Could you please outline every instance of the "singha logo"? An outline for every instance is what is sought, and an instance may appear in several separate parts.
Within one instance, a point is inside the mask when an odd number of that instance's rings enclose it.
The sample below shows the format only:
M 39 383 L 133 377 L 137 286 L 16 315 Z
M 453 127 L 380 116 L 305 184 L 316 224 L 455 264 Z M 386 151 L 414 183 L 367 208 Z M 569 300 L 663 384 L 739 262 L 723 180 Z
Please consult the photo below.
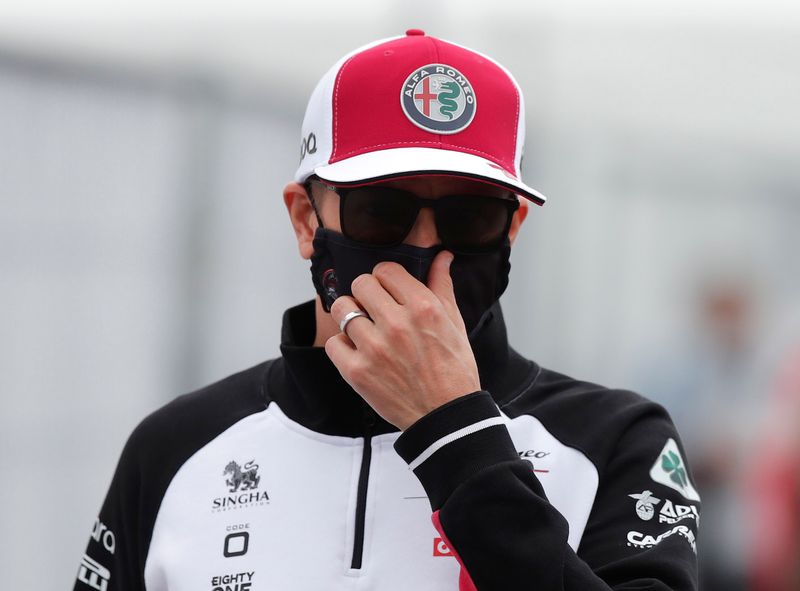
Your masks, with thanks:
M 231 475 L 226 480 L 226 485 L 230 486 L 229 492 L 245 491 L 257 488 L 261 477 L 256 473 L 259 467 L 253 459 L 242 467 L 234 461 L 229 462 L 226 467 L 223 476 Z

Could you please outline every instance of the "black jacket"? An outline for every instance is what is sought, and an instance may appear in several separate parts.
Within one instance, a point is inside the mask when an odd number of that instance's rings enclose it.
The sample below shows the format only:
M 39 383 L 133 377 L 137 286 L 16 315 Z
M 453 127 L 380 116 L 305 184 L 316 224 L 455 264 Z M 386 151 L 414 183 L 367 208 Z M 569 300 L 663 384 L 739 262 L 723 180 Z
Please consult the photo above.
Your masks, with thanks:
M 171 402 L 142 421 L 127 442 L 78 571 L 76 590 L 220 591 L 373 589 L 594 591 L 611 589 L 696 590 L 696 538 L 700 505 L 676 431 L 663 408 L 631 392 L 607 389 L 544 369 L 510 349 L 499 304 L 494 306 L 471 336 L 483 390 L 457 399 L 424 417 L 402 434 L 375 414 L 343 380 L 321 348 L 314 348 L 314 304 L 310 302 L 288 310 L 284 317 L 281 356 Z

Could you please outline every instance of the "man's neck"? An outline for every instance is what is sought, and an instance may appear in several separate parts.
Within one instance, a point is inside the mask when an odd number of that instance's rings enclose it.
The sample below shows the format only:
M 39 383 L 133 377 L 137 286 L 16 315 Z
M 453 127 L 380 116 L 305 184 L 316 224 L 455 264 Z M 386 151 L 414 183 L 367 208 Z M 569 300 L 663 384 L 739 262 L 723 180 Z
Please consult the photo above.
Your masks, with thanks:
M 320 297 L 317 295 L 315 303 L 315 308 L 316 330 L 313 346 L 318 347 L 324 347 L 326 341 L 331 337 L 339 333 L 339 327 L 337 326 L 330 313 L 325 312 L 321 303 Z

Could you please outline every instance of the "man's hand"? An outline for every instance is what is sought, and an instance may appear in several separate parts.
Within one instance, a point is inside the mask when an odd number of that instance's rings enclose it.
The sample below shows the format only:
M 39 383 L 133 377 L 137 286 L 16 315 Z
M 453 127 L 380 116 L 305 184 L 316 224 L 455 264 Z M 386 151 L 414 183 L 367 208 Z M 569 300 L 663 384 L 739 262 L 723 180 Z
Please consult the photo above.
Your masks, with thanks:
M 372 319 L 356 317 L 346 325 L 347 334 L 339 333 L 326 341 L 325 350 L 346 381 L 387 421 L 404 430 L 430 411 L 454 399 L 481 389 L 477 366 L 455 298 L 449 270 L 453 255 L 445 250 L 434 259 L 429 274 L 427 287 L 409 274 L 401 265 L 391 262 L 378 263 L 371 274 L 359 275 L 352 284 L 353 297 L 340 296 L 331 307 L 332 317 L 338 325 L 346 314 L 358 309 L 364 309 Z

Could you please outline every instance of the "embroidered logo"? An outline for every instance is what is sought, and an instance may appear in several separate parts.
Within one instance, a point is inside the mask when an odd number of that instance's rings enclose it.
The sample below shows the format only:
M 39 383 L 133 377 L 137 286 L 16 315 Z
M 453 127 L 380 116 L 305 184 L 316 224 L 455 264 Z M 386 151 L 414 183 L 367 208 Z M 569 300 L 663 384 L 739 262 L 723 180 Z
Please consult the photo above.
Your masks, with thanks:
M 453 556 L 452 551 L 446 543 L 441 537 L 435 537 L 433 545 L 433 556 L 440 556 L 442 557 Z
M 232 493 L 240 490 L 245 491 L 257 488 L 261 477 L 256 473 L 259 466 L 252 460 L 245 464 L 244 471 L 237 462 L 233 461 L 228 463 L 223 474 L 224 476 L 231 475 L 226 481 L 226 484 L 231 487 L 228 491 Z
M 662 541 L 667 538 L 674 535 L 678 535 L 686 539 L 693 551 L 696 553 L 696 537 L 693 531 L 689 527 L 682 525 L 678 525 L 660 535 L 654 536 L 636 531 L 629 531 L 627 535 L 627 545 L 639 548 L 651 548 L 657 545 Z
M 91 535 L 92 539 L 101 544 L 109 553 L 114 554 L 116 545 L 114 532 L 108 528 L 105 524 L 101 522 L 99 516 L 94 523 L 93 530 Z
M 552 452 L 530 449 L 517 452 L 520 459 L 526 460 L 530 462 L 535 473 L 545 474 L 550 472 L 550 470 L 541 467 L 541 463 L 547 459 L 547 458 Z
M 654 506 L 662 501 L 652 495 L 652 491 L 646 490 L 638 494 L 628 494 L 629 497 L 637 500 L 636 507 L 636 512 L 640 519 L 647 521 L 651 520 L 654 516 L 655 512 Z
M 227 496 L 214 498 L 211 506 L 213 512 L 225 511 L 233 509 L 241 509 L 254 506 L 269 504 L 269 496 L 266 490 L 257 491 L 261 478 L 258 472 L 259 467 L 253 459 L 241 466 L 235 461 L 230 461 L 226 466 L 222 475 L 226 477 L 225 484 L 229 487 Z
M 247 571 L 243 572 L 234 573 L 212 576 L 211 581 L 212 591 L 251 591 L 253 583 L 254 571 Z
M 81 560 L 77 577 L 78 581 L 84 583 L 93 589 L 100 591 L 107 591 L 108 585 L 112 572 L 86 554 L 85 554 Z
M 666 500 L 659 514 L 659 522 L 662 523 L 674 524 L 680 521 L 693 519 L 699 526 L 700 515 L 697 507 L 693 505 L 687 505 L 673 504 L 670 500 Z
M 669 438 L 652 467 L 650 471 L 650 477 L 656 482 L 679 492 L 686 498 L 693 501 L 700 501 L 700 496 L 688 478 L 688 474 L 676 442 L 673 438 Z
M 476 98 L 472 86 L 464 75 L 453 67 L 443 64 L 428 64 L 412 72 L 407 78 L 402 88 L 400 97 L 402 109 L 411 122 L 426 131 L 439 134 L 452 134 L 464 130 L 473 120 L 476 109 Z
M 685 488 L 688 483 L 685 470 L 682 466 L 682 461 L 679 455 L 671 451 L 669 451 L 661 456 L 662 463 L 662 467 L 670 476 L 671 480 L 683 488 Z

